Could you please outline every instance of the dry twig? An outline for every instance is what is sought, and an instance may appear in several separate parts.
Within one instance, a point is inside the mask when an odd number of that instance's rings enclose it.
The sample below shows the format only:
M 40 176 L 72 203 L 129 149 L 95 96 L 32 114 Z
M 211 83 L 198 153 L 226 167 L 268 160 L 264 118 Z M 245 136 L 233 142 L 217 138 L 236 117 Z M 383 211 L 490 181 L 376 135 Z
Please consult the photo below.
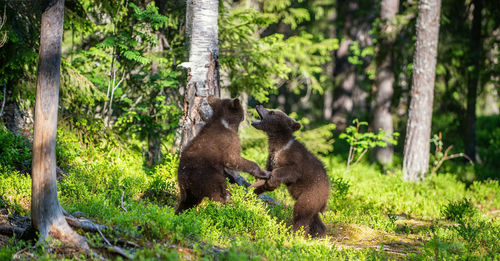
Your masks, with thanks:
M 121 190 L 122 192 L 120 203 L 121 209 L 126 212 L 127 212 L 127 210 L 124 206 L 123 199 L 124 199 L 125 191 L 123 190 Z

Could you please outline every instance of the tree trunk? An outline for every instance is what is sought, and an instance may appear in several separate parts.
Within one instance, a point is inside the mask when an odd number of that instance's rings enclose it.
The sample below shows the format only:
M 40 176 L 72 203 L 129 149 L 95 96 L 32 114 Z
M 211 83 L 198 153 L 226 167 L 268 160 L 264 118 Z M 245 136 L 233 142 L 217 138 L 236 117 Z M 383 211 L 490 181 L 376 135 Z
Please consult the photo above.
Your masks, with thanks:
M 395 79 L 393 65 L 393 47 L 395 39 L 394 29 L 392 23 L 399 9 L 399 0 L 382 0 L 380 14 L 382 22 L 381 35 L 377 55 L 377 72 L 375 81 L 376 85 L 375 103 L 375 108 L 374 117 L 372 125 L 374 131 L 383 130 L 389 135 L 393 133 L 393 123 L 391 111 L 391 102 L 393 94 L 393 86 Z M 374 152 L 375 159 L 382 164 L 391 164 L 393 160 L 393 154 L 394 148 L 391 143 L 387 143 L 387 147 L 377 147 Z
M 416 27 L 416 47 L 413 65 L 413 76 L 410 107 L 404 150 L 403 167 L 403 178 L 408 181 L 415 181 L 422 180 L 429 167 L 430 139 L 433 102 L 433 95 L 439 31 L 441 0 L 419 0 L 418 5 L 418 15 Z
M 335 88 L 334 95 L 335 99 L 333 103 L 333 109 L 332 122 L 336 124 L 338 129 L 343 130 L 348 126 L 348 118 L 352 112 L 354 107 L 353 94 L 355 86 L 355 67 L 347 61 L 349 46 L 351 44 L 351 40 L 345 39 L 340 43 L 339 48 L 336 52 L 336 56 L 335 77 L 343 77 L 339 86 Z M 348 19 L 346 22 L 346 28 L 349 23 Z
M 146 164 L 151 167 L 155 164 L 161 161 L 162 156 L 161 153 L 161 134 L 157 128 L 150 128 L 148 135 L 148 148 Z M 157 103 L 156 98 L 161 91 L 159 90 L 153 90 L 150 96 L 150 102 L 149 115 L 154 123 L 156 116 L 156 105 Z M 156 33 L 158 43 L 155 49 L 155 51 L 159 53 L 163 51 L 163 47 L 160 35 L 162 32 L 160 31 Z M 152 77 L 158 74 L 159 69 L 158 67 L 159 65 L 157 61 L 152 61 L 151 72 Z
M 189 62 L 180 65 L 189 69 L 188 83 L 184 95 L 184 114 L 182 120 L 182 132 L 181 149 L 198 133 L 212 114 L 212 110 L 208 104 L 207 99 L 207 95 L 214 95 L 220 98 L 219 75 L 218 50 L 218 26 L 217 22 L 218 14 L 218 0 L 204 0 L 200 1 L 188 0 L 186 18 L 187 22 L 186 26 L 187 36 L 189 39 Z
M 338 49 L 335 54 L 334 91 L 334 98 L 332 114 L 332 122 L 336 124 L 338 130 L 343 130 L 348 126 L 353 114 L 361 115 L 367 108 L 366 99 L 368 95 L 361 85 L 361 82 L 364 76 L 357 73 L 357 69 L 355 65 L 350 63 L 348 59 L 350 55 L 350 48 L 355 40 L 363 48 L 369 44 L 370 40 L 369 31 L 372 22 L 369 14 L 361 15 L 360 8 L 364 1 L 340 1 L 338 7 L 339 20 L 344 22 L 343 24 L 342 31 L 338 32 L 338 37 L 342 39 Z
M 482 0 L 473 0 L 472 3 L 474 7 L 470 43 L 470 50 L 472 70 L 469 75 L 468 79 L 467 98 L 467 109 L 464 128 L 465 130 L 464 140 L 465 150 L 465 154 L 474 161 L 477 161 L 476 152 L 476 110 L 477 88 L 479 80 L 479 76 L 480 60 L 482 44 L 481 36 L 482 6 Z
M 39 58 L 37 77 L 37 84 L 35 110 L 34 143 L 33 142 L 31 216 L 32 225 L 39 233 L 41 242 L 49 235 L 71 245 L 89 249 L 86 240 L 71 229 L 66 221 L 61 207 L 58 200 L 56 177 L 56 156 L 55 152 L 56 142 L 60 73 L 61 52 L 64 12 L 64 0 L 49 0 L 43 8 L 40 39 Z

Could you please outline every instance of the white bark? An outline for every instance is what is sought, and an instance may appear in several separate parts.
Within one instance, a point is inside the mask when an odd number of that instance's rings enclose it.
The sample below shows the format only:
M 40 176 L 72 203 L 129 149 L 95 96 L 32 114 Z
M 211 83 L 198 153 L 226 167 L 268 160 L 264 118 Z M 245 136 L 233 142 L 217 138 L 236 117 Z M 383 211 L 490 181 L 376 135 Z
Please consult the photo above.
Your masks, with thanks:
M 441 0 L 419 0 L 418 7 L 418 15 L 416 28 L 417 34 L 416 48 L 413 65 L 413 81 L 411 93 L 411 99 L 404 150 L 403 169 L 403 179 L 410 181 L 415 181 L 422 180 L 429 167 L 430 139 L 433 102 L 433 95 L 439 31 L 439 27 Z
M 186 17 L 187 21 L 187 30 L 189 41 L 189 62 L 179 65 L 189 69 L 189 74 L 187 87 L 185 92 L 184 113 L 182 124 L 183 129 L 181 147 L 185 146 L 200 130 L 213 113 L 208 103 L 206 97 L 210 95 L 215 95 L 220 98 L 218 59 L 218 0 L 188 0 Z

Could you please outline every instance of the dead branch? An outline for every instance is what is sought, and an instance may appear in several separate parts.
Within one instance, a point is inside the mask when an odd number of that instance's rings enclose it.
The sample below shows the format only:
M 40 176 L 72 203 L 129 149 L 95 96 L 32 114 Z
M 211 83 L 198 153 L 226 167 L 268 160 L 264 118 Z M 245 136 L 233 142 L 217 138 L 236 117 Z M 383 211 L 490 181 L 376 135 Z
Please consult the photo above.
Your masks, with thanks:
M 0 226 L 0 234 L 5 235 L 11 237 L 15 235 L 22 235 L 25 231 L 25 229 L 13 226 Z
M 126 212 L 127 212 L 127 210 L 124 206 L 123 199 L 124 199 L 125 191 L 123 190 L 121 190 L 122 192 L 120 203 L 121 209 Z
M 3 27 L 7 19 L 6 14 L 6 4 L 4 7 L 4 12 L 2 17 L 0 17 L 0 30 Z M 0 47 L 1 47 L 6 43 L 7 37 L 7 32 L 3 32 L 2 35 L 2 39 L 0 39 Z M 1 112 L 0 115 L 1 117 Z
M 437 172 L 437 171 L 441 166 L 444 162 L 444 161 L 455 158 L 462 157 L 468 160 L 471 164 L 472 165 L 474 165 L 474 163 L 472 159 L 467 155 L 463 153 L 459 153 L 453 154 L 448 156 L 448 152 L 453 148 L 453 145 L 450 145 L 445 151 L 442 158 L 439 160 L 437 165 L 433 168 L 431 173 L 433 174 Z
M 108 246 L 106 249 L 110 252 L 113 253 L 117 254 L 125 258 L 129 259 L 133 259 L 133 257 L 127 253 L 126 252 L 125 250 L 117 246 L 112 245 L 104 235 L 98 227 L 97 230 L 97 231 L 101 236 L 105 242 Z
M 358 163 L 367 151 L 367 149 L 364 149 L 360 156 L 358 158 L 351 166 L 352 167 Z
M 106 248 L 106 250 L 112 253 L 118 254 L 119 255 L 127 259 L 134 259 L 132 258 L 134 257 L 129 254 L 123 249 L 119 247 L 115 246 L 110 246 Z
M 100 230 L 104 230 L 109 228 L 108 226 L 104 225 L 96 224 L 89 220 L 85 219 L 79 219 L 72 217 L 66 216 L 66 220 L 70 226 L 74 227 L 75 228 L 79 228 L 87 232 L 92 232 L 96 233 Z
M 56 164 L 56 173 L 57 179 L 58 181 L 62 179 L 64 177 L 68 175 L 69 175 L 69 173 L 63 170 L 58 166 Z
M 6 84 L 4 81 L 3 88 L 3 98 L 2 105 L 0 111 L 0 117 L 2 117 L 4 111 L 6 99 Z M 1 43 L 0 46 L 1 48 Z
M 133 242 L 121 239 L 118 239 L 116 242 L 117 244 L 125 247 L 136 248 L 141 248 L 143 247 Z

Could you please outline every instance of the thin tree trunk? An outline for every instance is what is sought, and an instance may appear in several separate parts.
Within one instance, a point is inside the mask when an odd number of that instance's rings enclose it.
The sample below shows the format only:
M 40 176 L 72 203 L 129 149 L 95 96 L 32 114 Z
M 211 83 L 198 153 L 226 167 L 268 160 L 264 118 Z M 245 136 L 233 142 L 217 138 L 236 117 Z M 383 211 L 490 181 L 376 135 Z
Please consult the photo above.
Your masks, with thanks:
M 336 124 L 338 129 L 343 130 L 348 126 L 348 119 L 354 107 L 354 103 L 352 95 L 355 87 L 355 67 L 347 61 L 349 46 L 351 44 L 351 40 L 345 38 L 340 44 L 339 48 L 336 52 L 336 56 L 335 77 L 343 77 L 339 86 L 335 88 L 334 95 L 335 99 L 333 103 L 333 109 L 332 122 Z M 349 23 L 348 19 L 346 22 L 346 28 Z
M 217 22 L 218 14 L 218 6 L 219 2 L 216 0 L 208 0 L 200 1 L 188 0 L 186 17 L 187 21 L 186 29 L 189 40 L 189 62 L 180 65 L 189 69 L 188 83 L 185 91 L 184 100 L 184 113 L 182 121 L 182 134 L 181 149 L 198 133 L 212 114 L 212 110 L 207 101 L 208 95 L 214 95 L 220 98 L 219 75 L 218 50 L 218 26 Z
M 326 89 L 324 94 L 323 101 L 324 101 L 323 108 L 323 117 L 325 121 L 331 121 L 333 114 L 333 86 Z M 336 27 L 335 26 L 335 22 L 337 18 L 337 10 L 328 12 L 327 18 L 328 22 L 328 27 L 327 31 L 329 39 L 333 39 L 337 37 Z M 328 61 L 325 67 L 325 71 L 328 77 L 330 77 L 333 82 L 335 70 L 335 59 L 333 51 L 331 57 L 331 61 Z
M 150 128 L 148 136 L 148 142 L 147 165 L 150 167 L 157 163 L 161 161 L 162 156 L 161 155 L 161 135 L 159 131 L 155 128 Z M 150 102 L 149 115 L 155 122 L 156 110 L 156 105 L 157 103 L 156 98 L 160 92 L 159 90 L 153 90 L 150 97 Z M 159 53 L 163 51 L 163 47 L 162 42 L 160 37 L 161 31 L 156 33 L 158 41 L 158 44 L 155 49 Z M 157 61 L 153 61 L 151 69 L 151 77 L 157 74 L 159 70 L 158 67 L 159 66 Z
M 474 161 L 477 161 L 476 152 L 476 108 L 477 90 L 479 79 L 480 58 L 482 45 L 481 34 L 482 9 L 483 5 L 482 0 L 473 0 L 472 2 L 474 7 L 473 14 L 473 18 L 471 31 L 470 46 L 472 71 L 470 73 L 468 79 L 467 104 L 467 109 L 465 123 L 465 133 L 464 138 L 465 154 Z
M 392 106 L 391 102 L 394 90 L 393 86 L 395 79 L 393 65 L 393 47 L 395 39 L 394 28 L 391 23 L 398 11 L 399 7 L 399 0 L 382 0 L 380 14 L 382 21 L 381 35 L 380 44 L 377 53 L 377 72 L 375 82 L 376 84 L 375 105 L 374 119 L 372 124 L 374 131 L 382 130 L 389 135 L 393 133 L 393 123 L 391 111 Z M 387 147 L 377 147 L 374 152 L 375 159 L 382 164 L 391 164 L 393 160 L 393 154 L 394 148 L 391 143 L 386 143 Z
M 32 225 L 39 233 L 41 242 L 49 235 L 71 245 L 89 250 L 88 244 L 85 239 L 70 228 L 65 218 L 57 197 L 56 168 L 56 156 L 55 152 L 56 142 L 60 73 L 61 52 L 64 12 L 64 0 L 50 0 L 45 4 L 42 16 L 37 83 L 35 111 L 34 144 L 33 144 L 31 213 Z
M 337 11 L 339 16 L 338 20 L 343 21 L 342 30 L 338 32 L 338 37 L 342 39 L 339 48 L 336 52 L 336 58 L 334 78 L 334 96 L 332 122 L 334 122 L 339 130 L 344 130 L 349 124 L 349 122 L 354 115 L 361 117 L 370 109 L 367 102 L 368 94 L 361 85 L 366 76 L 357 72 L 357 66 L 349 62 L 350 51 L 349 50 L 354 41 L 362 48 L 371 45 L 371 39 L 369 31 L 375 14 L 375 11 L 363 12 L 365 5 L 372 5 L 374 1 L 364 1 L 354 0 L 352 1 L 339 1 Z M 362 58 L 364 63 L 369 64 L 368 58 Z
M 413 65 L 413 76 L 409 114 L 404 150 L 403 167 L 403 178 L 408 181 L 415 181 L 422 180 L 429 167 L 430 139 L 433 102 L 433 95 L 439 31 L 441 0 L 419 0 L 418 5 L 418 15 L 416 27 L 417 36 L 416 43 L 416 48 Z

